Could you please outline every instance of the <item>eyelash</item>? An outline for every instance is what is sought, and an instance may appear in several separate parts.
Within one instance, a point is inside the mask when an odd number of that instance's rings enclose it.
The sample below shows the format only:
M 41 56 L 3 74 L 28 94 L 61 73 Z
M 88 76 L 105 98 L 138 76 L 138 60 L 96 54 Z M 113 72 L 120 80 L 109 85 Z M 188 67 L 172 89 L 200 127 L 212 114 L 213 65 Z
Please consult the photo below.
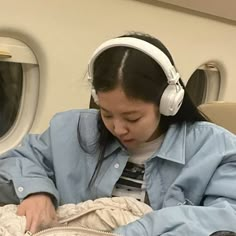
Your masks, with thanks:
M 128 119 L 124 119 L 128 122 L 133 123 L 137 122 L 140 118 L 139 118 L 132 120 Z M 104 115 L 102 116 L 106 119 L 111 119 L 112 117 L 113 116 Z
M 111 117 L 113 116 L 104 115 L 102 116 L 107 119 L 113 118 Z
M 137 122 L 140 118 L 139 118 L 132 120 L 126 119 L 128 122 L 133 123 Z

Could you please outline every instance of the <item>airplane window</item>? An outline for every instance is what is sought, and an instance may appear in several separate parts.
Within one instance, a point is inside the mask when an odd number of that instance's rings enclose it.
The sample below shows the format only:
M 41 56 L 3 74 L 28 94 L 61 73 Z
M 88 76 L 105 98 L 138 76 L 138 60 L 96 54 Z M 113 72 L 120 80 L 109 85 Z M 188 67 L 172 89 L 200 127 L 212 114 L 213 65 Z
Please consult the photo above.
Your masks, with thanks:
M 32 50 L 27 45 L 20 41 L 9 37 L 0 37 L 0 154 L 17 145 L 21 142 L 22 139 L 32 126 L 37 107 L 39 90 L 39 66 L 36 58 Z
M 203 103 L 214 101 L 217 101 L 219 98 L 220 89 L 221 81 L 220 73 L 218 69 L 215 65 L 208 63 L 198 68 L 191 76 L 186 85 L 186 89 L 192 100 L 196 106 L 198 106 Z
M 7 133 L 15 122 L 18 112 L 20 104 L 22 94 L 22 90 L 23 76 L 22 67 L 20 63 L 0 62 L 0 118 L 0 137 Z

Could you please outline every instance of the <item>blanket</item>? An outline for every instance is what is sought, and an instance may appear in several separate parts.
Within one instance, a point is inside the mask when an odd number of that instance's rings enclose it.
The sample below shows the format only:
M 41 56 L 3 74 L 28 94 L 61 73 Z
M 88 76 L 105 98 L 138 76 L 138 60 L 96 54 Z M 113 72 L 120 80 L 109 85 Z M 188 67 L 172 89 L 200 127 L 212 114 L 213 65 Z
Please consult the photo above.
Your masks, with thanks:
M 130 197 L 114 197 L 112 198 L 102 198 L 94 200 L 90 200 L 77 204 L 66 204 L 58 207 L 57 211 L 57 215 L 59 223 L 59 227 L 52 228 L 43 232 L 36 233 L 35 235 L 56 236 L 62 235 L 65 236 L 68 230 L 71 232 L 67 234 L 71 236 L 74 229 L 74 235 L 106 235 L 100 232 L 112 232 L 116 228 L 134 221 L 146 214 L 152 211 L 151 207 Z M 0 236 L 25 236 L 26 218 L 23 216 L 16 216 L 17 205 L 10 204 L 0 207 Z M 87 234 L 86 233 L 86 229 L 88 230 Z M 110 233 L 109 235 L 115 235 Z

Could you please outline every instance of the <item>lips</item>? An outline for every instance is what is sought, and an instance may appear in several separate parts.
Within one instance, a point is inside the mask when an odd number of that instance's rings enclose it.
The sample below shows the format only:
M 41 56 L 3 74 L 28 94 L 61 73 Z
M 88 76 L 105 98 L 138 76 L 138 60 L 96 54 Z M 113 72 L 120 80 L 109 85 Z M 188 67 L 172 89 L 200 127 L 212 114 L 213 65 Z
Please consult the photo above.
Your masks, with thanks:
M 127 138 L 117 136 L 117 137 L 121 143 L 128 143 L 133 141 L 136 140 L 132 138 L 128 138 L 126 137 Z

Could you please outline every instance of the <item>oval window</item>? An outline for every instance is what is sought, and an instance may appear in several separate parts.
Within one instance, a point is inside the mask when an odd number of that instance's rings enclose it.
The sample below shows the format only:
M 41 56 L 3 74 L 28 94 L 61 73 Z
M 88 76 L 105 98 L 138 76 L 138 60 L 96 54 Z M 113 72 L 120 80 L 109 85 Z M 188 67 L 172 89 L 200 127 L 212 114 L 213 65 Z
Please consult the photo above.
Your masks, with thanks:
M 191 76 L 186 85 L 186 89 L 189 95 L 196 106 L 199 106 L 200 104 L 218 100 L 219 98 L 220 91 L 221 85 L 221 78 L 219 69 L 213 64 L 209 63 L 198 68 Z
M 15 122 L 19 110 L 21 98 L 22 97 L 23 77 L 23 72 L 22 67 L 20 63 L 8 62 L 4 62 L 0 61 L 0 117 L 0 137 L 4 136 L 11 128 Z
M 39 90 L 39 67 L 35 56 L 31 49 L 21 41 L 12 38 L 4 37 L 0 37 L 0 154 L 17 145 L 20 143 L 23 137 L 30 129 L 32 125 L 37 106 Z

